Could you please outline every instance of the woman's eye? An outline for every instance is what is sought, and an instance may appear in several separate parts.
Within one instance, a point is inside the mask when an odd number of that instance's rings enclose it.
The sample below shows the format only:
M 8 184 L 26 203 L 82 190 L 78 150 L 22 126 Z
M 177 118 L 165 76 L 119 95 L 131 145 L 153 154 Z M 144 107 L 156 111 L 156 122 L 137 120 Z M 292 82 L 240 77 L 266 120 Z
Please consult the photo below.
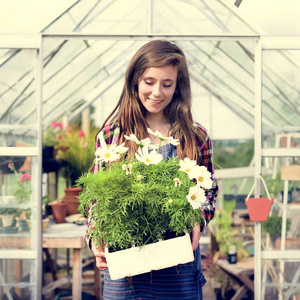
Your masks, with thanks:
M 154 83 L 152 82 L 146 81 L 144 82 L 148 85 L 152 85 Z
M 172 84 L 164 84 L 164 87 L 168 88 L 172 86 Z

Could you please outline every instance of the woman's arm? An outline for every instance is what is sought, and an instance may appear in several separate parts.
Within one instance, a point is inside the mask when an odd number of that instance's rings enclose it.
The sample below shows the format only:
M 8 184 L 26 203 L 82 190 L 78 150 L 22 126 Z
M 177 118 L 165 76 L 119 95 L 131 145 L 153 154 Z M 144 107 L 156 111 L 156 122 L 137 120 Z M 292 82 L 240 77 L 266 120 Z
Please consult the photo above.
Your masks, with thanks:
M 90 250 L 94 255 L 96 259 L 96 265 L 99 269 L 103 270 L 107 269 L 107 264 L 105 256 L 104 247 L 100 245 L 99 247 L 98 247 L 92 243 L 92 239 L 90 235 L 90 230 L 91 226 L 96 226 L 94 225 L 93 224 L 93 205 L 92 205 L 89 210 L 88 215 L 89 215 L 87 224 L 86 225 L 86 242 Z M 103 133 L 106 144 L 111 144 L 114 136 L 114 132 L 116 128 L 116 123 L 112 123 L 114 124 L 108 124 L 102 129 Z M 93 172 L 98 172 L 98 171 L 101 166 L 101 162 L 100 164 L 95 159 L 95 162 L 93 168 L 92 167 Z M 95 152 L 96 154 L 96 150 L 100 147 L 100 142 L 97 134 L 97 136 L 95 140 Z
M 198 164 L 206 166 L 207 170 L 211 173 L 211 178 L 213 182 L 210 190 L 206 192 L 206 197 L 207 201 L 202 205 L 203 212 L 203 216 L 205 220 L 206 224 L 201 227 L 201 232 L 204 232 L 209 222 L 213 219 L 215 211 L 215 203 L 218 192 L 218 188 L 213 165 L 213 160 L 212 156 L 213 156 L 212 144 L 210 139 L 204 127 L 197 123 L 196 124 L 197 130 L 200 134 L 197 136 L 198 152 Z

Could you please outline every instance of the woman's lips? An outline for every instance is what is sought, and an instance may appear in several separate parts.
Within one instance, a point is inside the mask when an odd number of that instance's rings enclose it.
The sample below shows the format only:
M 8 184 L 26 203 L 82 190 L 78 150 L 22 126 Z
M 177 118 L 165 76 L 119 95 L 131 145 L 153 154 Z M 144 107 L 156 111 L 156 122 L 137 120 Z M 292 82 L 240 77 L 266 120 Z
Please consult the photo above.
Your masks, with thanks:
M 161 103 L 163 100 L 156 100 L 149 98 L 147 99 L 150 100 L 152 103 L 157 104 Z

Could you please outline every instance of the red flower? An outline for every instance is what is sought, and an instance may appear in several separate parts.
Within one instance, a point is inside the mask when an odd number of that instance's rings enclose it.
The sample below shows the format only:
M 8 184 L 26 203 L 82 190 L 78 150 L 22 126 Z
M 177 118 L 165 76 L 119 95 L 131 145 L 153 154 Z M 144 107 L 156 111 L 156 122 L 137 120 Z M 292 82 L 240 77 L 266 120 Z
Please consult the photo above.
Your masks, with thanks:
M 65 146 L 61 146 L 60 150 L 61 148 L 61 151 L 65 152 L 67 149 Z
M 56 123 L 56 127 L 60 127 L 58 128 L 63 129 L 63 124 L 61 123 Z
M 21 175 L 20 178 L 20 183 L 22 184 L 26 181 L 30 181 L 31 179 L 31 178 L 30 174 L 26 173 L 25 173 Z
M 81 138 L 85 137 L 85 133 L 81 130 L 79 132 L 79 137 Z
M 60 132 L 57 136 L 57 140 L 61 140 L 61 135 Z
M 57 121 L 53 121 L 49 124 L 53 127 L 60 127 L 58 128 L 63 129 L 63 124 L 61 123 L 55 122 Z

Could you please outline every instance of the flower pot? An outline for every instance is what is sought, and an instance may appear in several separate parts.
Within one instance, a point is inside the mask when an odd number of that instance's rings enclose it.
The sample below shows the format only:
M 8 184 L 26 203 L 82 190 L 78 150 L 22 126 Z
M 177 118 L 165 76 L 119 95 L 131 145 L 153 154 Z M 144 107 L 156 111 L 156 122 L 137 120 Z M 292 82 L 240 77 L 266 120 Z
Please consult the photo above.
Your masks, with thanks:
M 16 214 L 6 214 L 4 215 L 0 215 L 0 217 L 2 220 L 2 226 L 5 227 L 11 227 L 13 224 Z
M 262 176 L 258 175 L 261 180 L 263 184 L 266 191 L 268 197 L 266 198 L 250 198 L 250 196 L 253 191 L 255 187 L 255 182 L 254 184 L 250 191 L 248 195 L 245 199 L 245 203 L 247 207 L 249 214 L 249 216 L 250 220 L 254 221 L 258 221 L 262 222 L 267 220 L 269 215 L 270 210 L 273 203 L 273 198 L 271 198 L 265 182 Z
M 114 280 L 149 272 L 152 270 L 157 270 L 178 265 L 179 264 L 187 263 L 193 261 L 194 257 L 189 234 L 186 235 L 146 245 L 142 247 L 134 247 L 124 250 L 109 253 L 108 247 L 105 250 L 107 262 L 111 279 Z
M 68 204 L 63 202 L 64 203 L 58 203 L 52 204 L 52 210 L 55 222 L 59 224 L 59 223 L 63 223 L 65 222 L 65 218 L 67 214 L 67 210 Z
M 77 198 L 82 190 L 82 188 L 79 188 L 76 187 L 72 188 L 68 188 L 63 191 L 65 191 L 64 202 L 68 204 L 67 215 L 67 216 L 71 215 L 78 214 L 78 209 L 79 203 Z
M 265 198 L 248 198 L 250 199 L 245 198 L 245 203 L 247 207 L 249 214 L 249 216 L 250 220 L 255 221 L 266 221 L 268 218 L 269 214 L 273 201 L 273 199 Z
M 44 233 L 46 230 L 49 224 L 49 218 L 46 218 L 42 220 L 42 232 Z

